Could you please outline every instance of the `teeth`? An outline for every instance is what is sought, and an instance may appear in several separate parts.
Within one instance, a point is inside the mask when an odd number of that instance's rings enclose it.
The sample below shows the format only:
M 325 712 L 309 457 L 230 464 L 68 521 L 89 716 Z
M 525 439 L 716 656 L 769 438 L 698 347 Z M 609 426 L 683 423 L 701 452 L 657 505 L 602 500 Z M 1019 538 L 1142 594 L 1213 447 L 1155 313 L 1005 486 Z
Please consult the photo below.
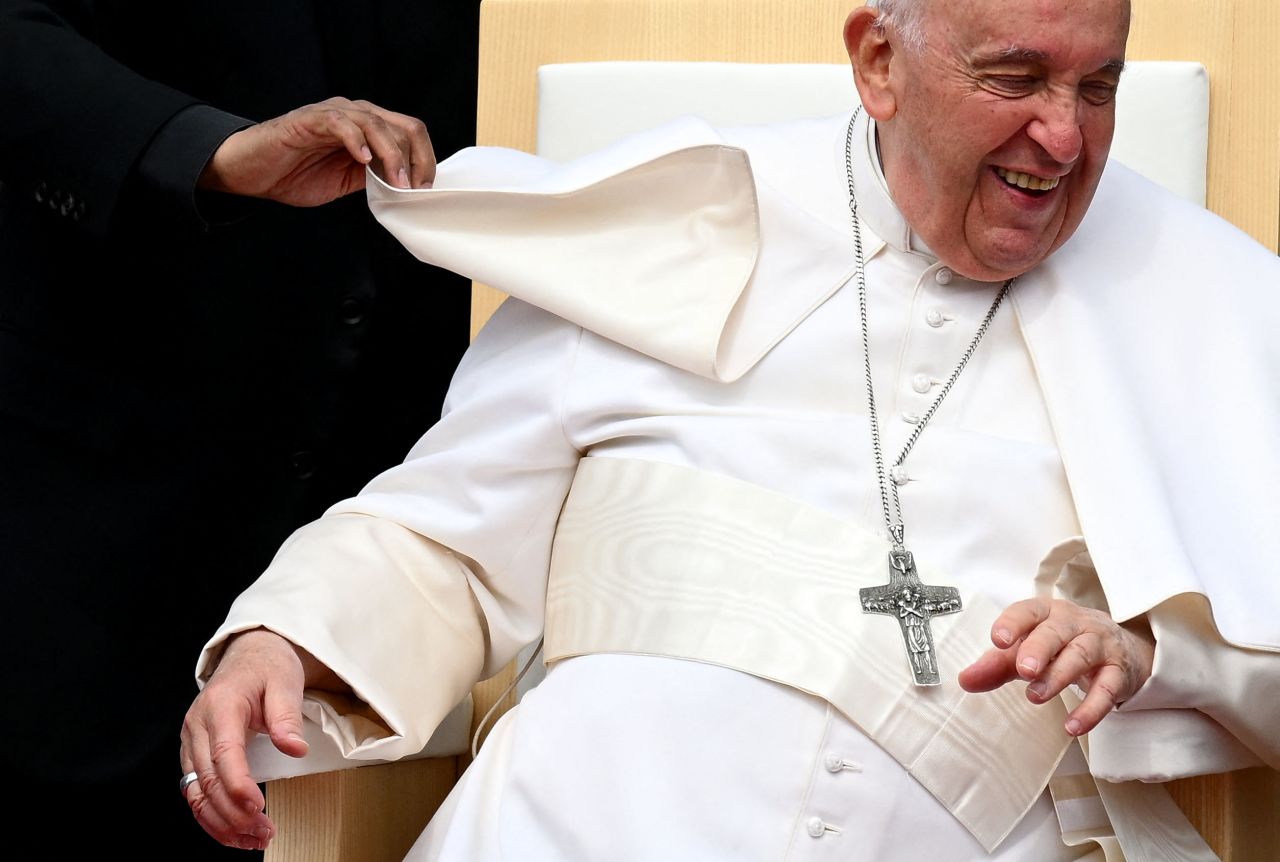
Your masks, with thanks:
M 1019 188 L 1040 191 L 1047 191 L 1056 188 L 1060 181 L 1061 177 L 1047 178 L 1042 178 L 1022 172 L 1009 171 L 1003 168 L 997 167 L 995 172 L 1008 183 Z

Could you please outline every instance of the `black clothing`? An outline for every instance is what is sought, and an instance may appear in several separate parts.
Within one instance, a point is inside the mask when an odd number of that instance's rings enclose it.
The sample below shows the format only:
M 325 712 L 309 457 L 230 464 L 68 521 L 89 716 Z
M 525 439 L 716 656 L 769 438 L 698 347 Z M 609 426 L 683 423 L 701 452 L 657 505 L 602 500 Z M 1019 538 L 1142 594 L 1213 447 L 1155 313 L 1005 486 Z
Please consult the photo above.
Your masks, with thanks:
M 190 675 L 195 656 L 237 593 L 260 572 L 288 533 L 398 460 L 435 419 L 453 367 L 466 344 L 468 292 L 459 278 L 419 264 L 369 217 L 362 193 L 314 210 L 194 193 L 195 180 L 220 141 L 240 127 L 334 95 L 363 100 L 425 120 L 441 156 L 472 142 L 479 3 L 387 0 L 354 4 L 315 0 L 193 2 L 189 0 L 0 0 L 0 563 L 8 612 L 0 663 L 10 702 L 3 719 L 6 775 L 42 790 L 10 823 L 45 847 L 62 846 L 83 805 L 120 805 L 117 843 L 149 858 L 192 858 L 213 841 L 201 835 L 196 849 L 168 842 L 169 818 L 190 820 L 177 790 L 180 720 L 195 691 Z M 31 820 L 47 810 L 63 832 L 38 836 Z M 163 813 L 143 802 L 145 796 L 171 800 Z

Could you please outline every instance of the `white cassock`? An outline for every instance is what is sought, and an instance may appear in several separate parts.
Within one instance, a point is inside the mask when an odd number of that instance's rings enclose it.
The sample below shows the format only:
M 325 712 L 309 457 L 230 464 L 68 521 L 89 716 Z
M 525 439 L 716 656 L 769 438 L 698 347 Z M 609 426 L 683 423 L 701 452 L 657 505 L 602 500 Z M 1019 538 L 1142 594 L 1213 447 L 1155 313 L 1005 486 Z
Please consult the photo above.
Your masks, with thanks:
M 632 218 L 715 249 L 734 284 L 728 303 L 704 277 L 707 254 L 682 253 L 693 285 L 659 314 L 711 319 L 705 333 L 629 334 L 631 308 L 662 301 L 662 276 L 629 275 L 628 241 L 597 221 L 589 190 L 580 216 L 546 165 L 508 155 L 526 188 L 518 202 L 448 191 L 475 181 L 484 153 L 441 164 L 437 191 L 424 196 L 374 189 L 375 212 L 412 249 L 555 309 L 576 323 L 515 299 L 501 309 L 462 361 L 441 421 L 398 466 L 291 538 L 266 574 L 237 601 L 197 672 L 228 633 L 265 625 L 303 646 L 343 677 L 391 730 L 351 716 L 332 698 L 317 713 L 349 757 L 390 759 L 419 750 L 441 717 L 480 675 L 496 671 L 542 632 L 555 527 L 581 461 L 606 468 L 595 489 L 626 498 L 659 484 L 691 498 L 762 501 L 884 533 L 872 464 L 844 174 L 844 119 L 734 132 L 725 139 L 750 153 L 757 193 L 676 225 L 652 198 L 658 178 L 640 175 L 637 195 L 603 186 Z M 416 860 L 1054 860 L 1104 852 L 1084 837 L 1097 815 L 1039 791 L 1013 830 L 967 823 L 847 714 L 861 710 L 857 692 L 843 692 L 843 711 L 774 667 L 767 641 L 731 669 L 695 649 L 681 661 L 652 631 L 615 650 L 566 658 L 504 719 L 410 855 Z M 1156 673 L 1139 694 L 1092 735 L 1094 774 L 1150 779 L 1280 761 L 1275 734 L 1280 662 L 1274 654 L 1276 591 L 1251 594 L 1272 616 L 1221 606 L 1214 592 L 1147 569 L 1118 576 L 1146 582 L 1127 588 L 1101 572 L 1128 540 L 1161 564 L 1174 553 L 1151 506 L 1133 503 L 1133 493 L 1166 501 L 1184 488 L 1119 489 L 1149 478 L 1150 464 L 1129 462 L 1133 474 L 1088 478 L 1090 457 L 1132 459 L 1126 415 L 1060 416 L 1094 396 L 1063 382 L 1059 326 L 1045 320 L 1063 275 L 1052 270 L 1016 287 L 971 362 L 909 456 L 900 490 L 909 546 L 928 581 L 955 585 L 980 602 L 968 624 L 985 633 L 997 608 L 1055 587 L 1081 600 L 1108 601 L 1119 619 L 1148 611 L 1158 639 Z M 967 346 L 999 287 L 953 274 L 918 243 L 888 195 L 865 120 L 855 138 L 855 174 L 867 247 L 871 351 L 886 456 L 891 462 Z M 530 264 L 526 250 L 466 249 L 479 264 L 415 248 L 419 205 L 456 195 L 444 234 L 484 223 L 484 213 L 540 205 L 530 192 L 552 192 L 553 218 L 582 219 L 617 255 L 586 270 L 567 244 Z M 1120 792 L 1102 795 L 1129 858 L 1210 858 L 1164 797 L 1142 796 L 1145 826 L 1126 822 Z M 734 514 L 709 513 L 689 545 L 692 557 L 721 542 L 726 560 L 777 552 L 751 540 L 771 527 Z M 711 185 L 740 154 L 688 124 L 651 153 L 622 167 L 667 164 L 649 157 L 687 144 Z M 627 520 L 621 557 L 679 580 L 684 562 Z M 598 298 L 558 300 L 553 282 L 519 274 L 560 256 L 575 278 L 609 284 Z M 887 633 L 886 666 L 906 680 L 907 662 L 895 620 L 857 615 L 847 622 Z M 1118 192 L 1101 191 L 1081 235 L 1105 237 L 1108 212 L 1138 181 L 1125 174 Z M 708 616 L 736 601 L 733 566 L 706 576 Z M 820 628 L 826 612 L 809 595 L 783 596 L 791 626 Z M 1234 480 L 1250 522 L 1278 508 L 1275 489 L 1252 495 L 1248 476 Z M 1259 278 L 1277 278 L 1275 259 L 1250 248 L 1241 267 Z M 1190 242 L 1229 241 L 1235 260 L 1248 245 L 1215 223 Z M 1089 380 L 1099 351 L 1084 343 L 1066 367 Z M 1210 596 L 1222 631 L 1254 649 L 1230 647 L 1209 623 L 1197 592 Z M 1095 396 L 1108 411 L 1124 387 L 1102 385 Z M 1106 599 L 1086 560 L 1083 535 L 1098 562 Z M 1204 344 L 1220 343 L 1212 313 L 1203 325 Z M 944 654 L 945 689 L 963 664 Z M 686 516 L 673 504 L 670 532 L 682 532 Z M 606 158 L 578 176 L 608 176 Z M 1136 522 L 1107 529 L 1117 513 Z

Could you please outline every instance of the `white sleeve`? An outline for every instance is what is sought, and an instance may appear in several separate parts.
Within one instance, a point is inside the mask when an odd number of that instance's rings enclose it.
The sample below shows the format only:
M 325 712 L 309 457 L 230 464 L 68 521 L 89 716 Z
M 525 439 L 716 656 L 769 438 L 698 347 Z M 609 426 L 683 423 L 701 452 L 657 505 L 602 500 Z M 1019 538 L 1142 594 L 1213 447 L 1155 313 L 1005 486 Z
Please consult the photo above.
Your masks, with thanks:
M 1137 692 L 1091 734 L 1091 764 L 1095 764 L 1095 774 L 1110 780 L 1133 777 L 1155 780 L 1263 765 L 1280 767 L 1280 735 L 1275 731 L 1280 723 L 1280 654 L 1235 646 L 1225 641 L 1214 626 L 1207 599 L 1200 595 L 1186 594 L 1174 597 L 1148 611 L 1146 615 L 1157 641 L 1153 674 Z
M 1088 736 L 1090 770 L 1096 777 L 1115 782 L 1129 780 L 1157 781 L 1268 764 L 1280 767 L 1280 739 L 1275 732 L 1280 713 L 1280 654 L 1234 646 L 1226 642 L 1215 628 L 1207 599 L 1197 593 L 1175 596 L 1145 613 L 1156 640 L 1154 671 L 1138 692 L 1092 730 Z M 1061 596 L 1086 606 L 1107 610 L 1106 599 L 1083 538 L 1055 548 L 1041 569 Z
M 283 546 L 265 573 L 239 597 L 201 657 L 196 676 L 204 678 L 228 634 L 264 626 L 301 645 L 345 680 L 391 731 L 387 736 L 372 722 L 345 721 L 333 708 L 326 709 L 327 729 L 347 758 L 393 759 L 420 751 L 439 722 L 479 679 L 497 671 L 540 634 L 551 544 L 559 512 L 581 455 L 564 436 L 561 413 L 581 334 L 580 328 L 512 299 L 501 308 L 462 361 L 446 400 L 444 417 L 411 451 L 405 463 L 377 477 L 358 496 L 335 505 L 319 520 L 298 530 Z

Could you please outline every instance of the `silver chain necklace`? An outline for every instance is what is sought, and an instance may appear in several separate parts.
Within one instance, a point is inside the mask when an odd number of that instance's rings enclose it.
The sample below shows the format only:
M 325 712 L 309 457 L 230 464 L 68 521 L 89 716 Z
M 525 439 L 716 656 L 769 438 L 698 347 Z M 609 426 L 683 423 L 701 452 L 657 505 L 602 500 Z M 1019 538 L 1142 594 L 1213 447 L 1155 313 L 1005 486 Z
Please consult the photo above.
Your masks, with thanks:
M 865 269 L 866 263 L 859 222 L 852 158 L 854 128 L 861 110 L 859 106 L 849 121 L 846 137 L 845 155 L 850 209 L 856 258 L 855 277 L 857 281 L 869 421 L 874 461 L 884 520 L 892 545 L 889 560 L 890 582 L 885 585 L 859 590 L 864 612 L 897 616 L 900 625 L 916 685 L 938 685 L 940 681 L 930 622 L 932 616 L 957 612 L 962 608 L 957 589 L 922 584 L 916 571 L 912 555 L 905 547 L 905 529 L 896 481 L 886 476 L 871 366 Z M 976 350 L 1015 279 L 1009 279 L 1002 286 L 974 336 L 949 377 L 927 410 L 920 418 L 893 465 L 900 468 L 928 423 L 952 388 Z

